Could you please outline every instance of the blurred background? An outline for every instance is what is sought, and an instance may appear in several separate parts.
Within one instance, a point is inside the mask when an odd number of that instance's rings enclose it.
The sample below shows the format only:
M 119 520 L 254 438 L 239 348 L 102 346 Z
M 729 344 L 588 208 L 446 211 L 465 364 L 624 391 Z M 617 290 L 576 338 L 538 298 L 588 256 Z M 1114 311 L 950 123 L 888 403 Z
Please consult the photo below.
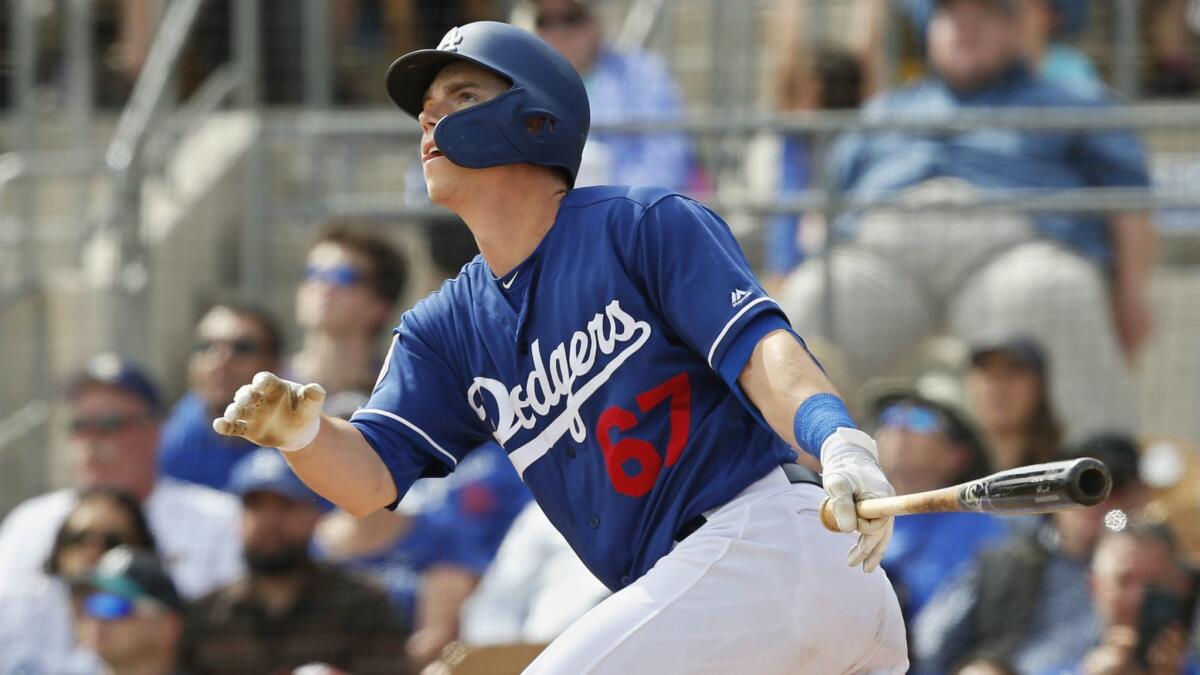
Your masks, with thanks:
M 419 127 L 387 101 L 382 78 L 389 62 L 411 49 L 435 46 L 449 28 L 478 18 L 515 22 L 544 36 L 584 74 L 593 103 L 593 129 L 579 183 L 655 183 L 690 194 L 726 217 L 751 261 L 869 429 L 968 429 L 992 469 L 1062 456 L 1105 433 L 1133 441 L 1132 479 L 1144 484 L 1150 502 L 1192 563 L 1200 561 L 1200 23 L 1198 0 L 2 0 L 0 20 L 0 517 L 34 494 L 81 483 L 72 446 L 79 416 L 63 383 L 93 360 L 108 353 L 136 365 L 156 385 L 164 410 L 198 388 L 197 358 L 223 348 L 201 330 L 212 305 L 234 297 L 273 316 L 292 372 L 322 372 L 320 344 L 336 331 L 305 314 L 305 285 L 353 286 L 318 254 L 332 227 L 381 238 L 398 251 L 402 279 L 379 289 L 380 269 L 366 273 L 386 300 L 386 326 L 478 253 L 471 236 L 452 214 L 428 204 L 418 161 Z M 385 335 L 364 361 L 372 371 L 387 344 Z M 372 253 L 333 236 L 360 263 Z M 229 344 L 230 358 L 253 356 L 251 347 Z

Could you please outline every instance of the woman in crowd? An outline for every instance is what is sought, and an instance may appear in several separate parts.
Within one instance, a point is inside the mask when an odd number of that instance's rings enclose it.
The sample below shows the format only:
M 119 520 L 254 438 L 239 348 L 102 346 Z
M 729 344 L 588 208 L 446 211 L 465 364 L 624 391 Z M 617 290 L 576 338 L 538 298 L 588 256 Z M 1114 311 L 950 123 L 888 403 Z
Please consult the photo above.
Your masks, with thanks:
M 968 397 L 989 449 L 991 463 L 995 470 L 1059 459 L 1061 454 L 1062 431 L 1049 402 L 1047 364 L 1041 348 L 1029 338 L 1012 338 L 1002 342 L 976 345 L 972 350 L 967 382 Z
M 83 577 L 107 551 L 121 545 L 151 552 L 155 551 L 155 542 L 139 504 L 132 496 L 114 489 L 97 487 L 82 490 L 75 505 L 56 534 L 53 547 L 44 567 L 45 575 L 32 577 L 29 581 L 0 597 L 0 674 L 17 673 L 53 673 L 68 675 L 103 672 L 104 666 L 95 655 L 77 644 L 73 627 L 70 581 Z

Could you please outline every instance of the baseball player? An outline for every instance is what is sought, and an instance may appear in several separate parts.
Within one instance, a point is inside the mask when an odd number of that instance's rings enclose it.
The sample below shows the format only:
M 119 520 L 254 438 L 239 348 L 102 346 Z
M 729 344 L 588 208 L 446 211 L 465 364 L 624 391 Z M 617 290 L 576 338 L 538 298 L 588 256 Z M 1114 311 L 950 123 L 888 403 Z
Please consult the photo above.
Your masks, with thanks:
M 450 30 L 437 48 L 409 53 L 390 66 L 386 85 L 392 100 L 421 123 L 423 169 L 430 198 L 463 217 L 483 253 L 402 317 L 370 401 L 347 422 L 320 415 L 324 389 L 262 373 L 238 392 L 215 429 L 279 448 L 299 475 L 316 491 L 355 515 L 393 506 L 417 478 L 450 473 L 469 450 L 492 438 L 499 442 L 546 514 L 592 572 L 615 592 L 561 635 L 529 666 L 528 673 L 790 673 L 903 672 L 907 664 L 904 629 L 895 595 L 879 564 L 892 530 L 891 519 L 859 520 L 854 500 L 894 493 L 878 464 L 874 441 L 854 426 L 845 407 L 775 302 L 765 294 L 726 224 L 707 208 L 678 194 L 651 187 L 572 188 L 589 126 L 588 100 L 582 81 L 564 58 L 529 32 L 500 23 L 478 22 Z M 793 446 L 822 461 L 824 491 L 796 464 Z M 826 492 L 834 506 L 841 535 L 823 530 L 816 513 Z

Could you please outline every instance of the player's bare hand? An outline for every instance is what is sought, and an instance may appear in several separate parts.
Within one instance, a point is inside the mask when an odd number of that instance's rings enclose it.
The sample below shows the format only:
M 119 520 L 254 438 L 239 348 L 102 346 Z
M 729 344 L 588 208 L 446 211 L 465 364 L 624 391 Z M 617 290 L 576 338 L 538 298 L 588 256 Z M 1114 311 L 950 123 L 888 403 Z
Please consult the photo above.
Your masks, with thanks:
M 879 465 L 876 444 L 867 433 L 854 429 L 840 428 L 822 445 L 821 454 L 824 486 L 839 530 L 844 532 L 859 531 L 859 541 L 848 553 L 848 564 L 852 566 L 862 565 L 864 572 L 871 572 L 879 565 L 892 535 L 894 518 L 888 517 L 867 520 L 858 516 L 855 503 L 860 500 L 893 496 L 895 492 Z
M 251 384 L 239 388 L 223 416 L 212 421 L 214 430 L 223 435 L 243 437 L 261 446 L 278 448 L 286 451 L 297 450 L 306 446 L 316 437 L 320 423 L 320 412 L 326 396 L 325 390 L 318 384 L 302 384 L 282 379 L 272 373 L 263 371 L 255 375 Z

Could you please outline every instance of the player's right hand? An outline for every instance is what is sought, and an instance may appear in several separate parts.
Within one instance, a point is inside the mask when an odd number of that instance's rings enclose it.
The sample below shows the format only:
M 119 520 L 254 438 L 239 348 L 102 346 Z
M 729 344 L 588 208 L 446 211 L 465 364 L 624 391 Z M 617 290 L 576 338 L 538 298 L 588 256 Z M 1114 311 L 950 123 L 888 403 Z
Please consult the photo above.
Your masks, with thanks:
M 255 375 L 251 384 L 240 387 L 222 417 L 213 420 L 213 429 L 222 435 L 243 437 L 258 445 L 288 451 L 298 450 L 310 444 L 319 432 L 320 412 L 326 396 L 325 390 L 318 384 L 301 384 L 280 378 L 272 373 L 263 371 Z
M 848 562 L 851 566 L 862 565 L 864 572 L 871 572 L 879 565 L 893 532 L 894 516 L 867 520 L 858 516 L 855 503 L 860 500 L 895 496 L 895 491 L 880 468 L 875 442 L 869 435 L 856 429 L 840 428 L 827 438 L 821 447 L 822 479 L 839 531 L 848 532 L 857 530 L 860 534 L 859 542 L 849 551 Z

